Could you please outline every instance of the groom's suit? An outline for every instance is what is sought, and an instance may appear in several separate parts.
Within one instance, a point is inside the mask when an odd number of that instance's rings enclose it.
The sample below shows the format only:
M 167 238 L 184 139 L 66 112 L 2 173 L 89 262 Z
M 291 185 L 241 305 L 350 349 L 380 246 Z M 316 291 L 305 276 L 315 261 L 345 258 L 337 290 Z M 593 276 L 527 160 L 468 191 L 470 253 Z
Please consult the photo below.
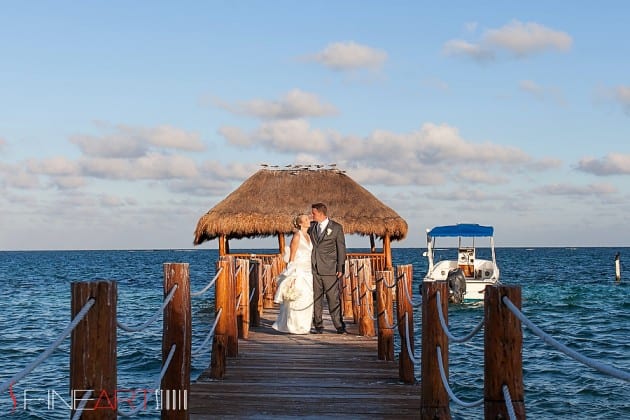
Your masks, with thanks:
M 346 254 L 345 238 L 343 228 L 340 224 L 328 219 L 328 223 L 322 232 L 318 232 L 318 222 L 313 222 L 309 231 L 313 246 L 312 255 L 313 288 L 314 294 L 314 303 L 313 324 L 316 329 L 323 329 L 323 296 L 326 296 L 332 321 L 336 329 L 345 328 L 341 311 L 341 303 L 339 295 L 339 280 L 336 275 L 337 272 L 344 273 Z

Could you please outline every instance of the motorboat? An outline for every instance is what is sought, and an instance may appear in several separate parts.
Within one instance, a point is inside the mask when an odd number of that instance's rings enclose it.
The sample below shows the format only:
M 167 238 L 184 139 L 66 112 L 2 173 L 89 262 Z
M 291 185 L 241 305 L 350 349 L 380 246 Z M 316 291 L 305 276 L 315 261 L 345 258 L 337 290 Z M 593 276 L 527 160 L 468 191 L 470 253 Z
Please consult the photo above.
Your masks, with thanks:
M 424 254 L 428 259 L 428 270 L 423 281 L 449 281 L 449 302 L 460 303 L 466 301 L 476 301 L 483 300 L 485 287 L 499 283 L 500 273 L 496 260 L 494 241 L 494 227 L 475 224 L 458 224 L 454 225 L 439 226 L 427 230 L 427 250 Z M 436 238 L 440 238 L 440 247 L 436 248 Z

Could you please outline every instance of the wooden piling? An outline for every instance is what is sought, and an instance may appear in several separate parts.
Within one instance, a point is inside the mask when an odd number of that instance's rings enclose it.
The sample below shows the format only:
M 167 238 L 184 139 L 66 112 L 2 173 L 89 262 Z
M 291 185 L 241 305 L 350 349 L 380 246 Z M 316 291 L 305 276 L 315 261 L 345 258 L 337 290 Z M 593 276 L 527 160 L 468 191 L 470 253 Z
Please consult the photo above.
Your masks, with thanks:
M 350 276 L 350 265 L 348 259 L 345 262 L 344 274 L 341 280 L 341 288 L 342 310 L 342 314 L 344 318 L 353 317 L 352 292 L 352 286 Z
M 238 305 L 236 309 L 236 318 L 237 322 L 238 338 L 247 339 L 249 335 L 249 323 L 250 319 L 249 314 L 249 260 L 243 259 L 237 259 L 236 262 L 238 275 L 237 275 L 235 280 L 236 284 L 236 298 Z
M 359 331 L 359 335 L 371 337 L 376 336 L 373 317 L 375 316 L 373 297 L 371 286 L 373 282 L 371 268 L 370 260 L 366 258 L 358 260 L 358 270 L 359 296 L 360 308 Z
M 448 324 L 448 285 L 446 281 L 436 281 L 432 282 L 424 282 L 422 290 L 422 334 L 421 367 L 422 382 L 421 393 L 421 419 L 450 419 L 449 396 L 443 384 L 438 364 L 437 351 L 437 346 L 440 347 L 446 379 L 448 380 L 448 338 L 441 326 L 437 309 L 437 302 L 436 295 L 439 290 L 441 297 L 440 303 L 445 320 Z
M 485 354 L 484 361 L 484 414 L 486 419 L 509 418 L 502 388 L 504 384 L 508 386 L 512 404 L 517 419 L 525 419 L 524 389 L 522 373 L 522 332 L 520 320 L 502 303 L 502 299 L 505 295 L 520 311 L 521 305 L 521 286 L 509 285 L 486 286 L 484 301 L 485 328 L 484 341 Z
M 273 300 L 274 296 L 275 287 L 274 286 L 275 279 L 273 265 L 271 264 L 264 264 L 264 273 L 263 280 L 264 286 L 263 305 L 263 309 L 269 309 L 274 307 L 275 305 Z
M 377 302 L 378 324 L 378 356 L 379 360 L 394 361 L 394 336 L 392 326 L 394 325 L 393 316 L 393 302 L 391 289 L 387 285 L 394 285 L 394 275 L 393 271 L 378 271 L 376 274 L 376 290 Z
M 189 271 L 189 263 L 164 263 L 163 267 L 164 277 L 164 296 L 168 295 L 173 287 L 177 287 L 172 299 L 164 309 L 163 318 L 162 363 L 165 364 L 172 347 L 175 344 L 175 351 L 161 382 L 162 399 L 161 404 L 161 419 L 185 420 L 189 418 L 188 409 L 188 397 L 190 386 L 191 347 L 192 329 Z
M 227 281 L 227 287 L 228 303 L 224 311 L 224 315 L 226 315 L 228 321 L 227 328 L 227 357 L 236 357 L 238 354 L 238 329 L 236 311 L 236 305 L 237 301 L 236 292 L 236 279 L 235 258 L 231 256 L 224 257 L 229 262 L 229 268 L 227 271 L 229 274 Z
M 88 401 L 80 418 L 87 420 L 94 419 L 102 420 L 117 419 L 116 395 L 117 383 L 117 365 L 116 361 L 117 331 L 116 311 L 117 301 L 117 283 L 112 281 L 99 281 L 95 282 L 75 282 L 71 284 L 71 317 L 73 320 L 90 298 L 96 299 L 94 304 L 72 332 L 71 336 L 70 357 L 70 393 L 77 400 L 77 405 L 82 401 L 85 391 L 91 390 L 93 395 L 84 398 Z M 73 406 L 71 417 L 76 413 Z
M 358 325 L 360 316 L 359 286 L 358 275 L 358 259 L 352 259 L 349 261 L 350 275 L 350 280 L 352 300 L 352 306 L 353 322 Z
M 229 289 L 230 266 L 229 261 L 220 258 L 217 264 L 217 272 L 221 270 L 217 278 L 215 285 L 215 317 L 220 316 L 217 322 L 214 332 L 211 359 L 210 377 L 214 379 L 223 379 L 225 374 L 228 343 L 228 325 L 230 321 L 227 314 L 229 310 Z
M 615 258 L 615 268 L 616 278 L 616 282 L 620 282 L 621 281 L 621 277 L 620 258 L 620 254 L 621 253 L 617 252 Z
M 251 270 L 249 273 L 249 289 L 252 294 L 252 298 L 249 304 L 250 325 L 254 327 L 260 326 L 260 321 L 262 314 L 262 261 L 259 259 L 251 259 L 250 262 Z
M 410 351 L 414 353 L 414 323 L 413 312 L 412 291 L 413 274 L 412 265 L 401 265 L 397 267 L 396 275 L 397 281 L 396 293 L 398 330 L 401 341 L 399 360 L 399 379 L 406 383 L 411 384 L 415 383 L 415 370 L 414 366 L 413 355 L 409 355 L 407 348 L 407 337 L 410 344 Z

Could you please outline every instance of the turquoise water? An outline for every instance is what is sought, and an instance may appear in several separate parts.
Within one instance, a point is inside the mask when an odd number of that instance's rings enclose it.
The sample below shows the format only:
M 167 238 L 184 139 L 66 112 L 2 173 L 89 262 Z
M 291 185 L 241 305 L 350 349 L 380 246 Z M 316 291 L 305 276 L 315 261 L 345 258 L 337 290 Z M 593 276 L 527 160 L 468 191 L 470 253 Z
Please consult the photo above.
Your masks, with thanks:
M 190 264 L 191 290 L 196 291 L 204 287 L 214 275 L 217 252 L 213 250 L 156 250 L 152 251 L 74 251 L 0 252 L 0 303 L 0 385 L 24 368 L 54 341 L 70 321 L 70 282 L 100 279 L 116 280 L 118 284 L 118 319 L 129 326 L 142 325 L 162 304 L 162 264 L 166 262 L 185 262 Z M 614 282 L 614 255 L 620 251 L 622 264 L 630 255 L 630 248 L 540 248 L 536 249 L 498 248 L 497 253 L 503 283 L 522 285 L 523 312 L 540 327 L 555 338 L 587 356 L 630 372 L 630 272 L 622 272 L 622 283 Z M 608 376 L 583 365 L 558 352 L 524 328 L 523 361 L 526 413 L 529 418 L 630 418 L 630 384 Z M 47 406 L 47 396 L 51 390 L 65 397 L 68 391 L 69 337 L 47 360 L 13 387 L 17 407 L 8 391 L 0 395 L 0 417 L 16 419 L 67 419 L 69 411 L 57 400 L 54 410 Z M 161 366 L 161 318 L 140 333 L 118 332 L 118 388 L 142 390 L 153 386 Z M 450 385 L 459 398 L 466 401 L 475 401 L 483 397 L 483 332 L 467 343 L 449 345 Z M 419 285 L 426 268 L 426 260 L 421 256 L 423 249 L 393 249 L 394 264 L 413 264 L 416 335 L 416 351 L 419 356 L 421 327 Z M 193 349 L 201 344 L 214 321 L 213 292 L 193 299 Z M 475 305 L 449 307 L 449 325 L 454 334 L 463 335 L 469 332 L 483 317 L 483 308 Z M 463 408 L 451 402 L 451 414 L 458 419 L 483 419 L 483 407 Z M 192 379 L 209 365 L 210 354 L 194 356 L 192 363 Z M 159 411 L 151 403 L 137 417 L 143 418 L 159 418 Z M 24 391 L 29 399 L 24 409 Z

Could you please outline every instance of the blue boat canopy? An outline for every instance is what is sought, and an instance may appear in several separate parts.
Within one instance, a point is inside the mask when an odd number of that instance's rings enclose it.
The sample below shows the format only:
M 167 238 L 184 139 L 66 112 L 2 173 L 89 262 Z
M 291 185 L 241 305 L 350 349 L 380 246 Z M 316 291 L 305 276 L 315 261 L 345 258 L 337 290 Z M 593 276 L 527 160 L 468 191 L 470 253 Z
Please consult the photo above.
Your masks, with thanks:
M 489 237 L 493 236 L 493 226 L 482 226 L 478 224 L 456 224 L 458 225 L 439 226 L 434 228 L 428 232 L 428 236 L 433 237 Z

